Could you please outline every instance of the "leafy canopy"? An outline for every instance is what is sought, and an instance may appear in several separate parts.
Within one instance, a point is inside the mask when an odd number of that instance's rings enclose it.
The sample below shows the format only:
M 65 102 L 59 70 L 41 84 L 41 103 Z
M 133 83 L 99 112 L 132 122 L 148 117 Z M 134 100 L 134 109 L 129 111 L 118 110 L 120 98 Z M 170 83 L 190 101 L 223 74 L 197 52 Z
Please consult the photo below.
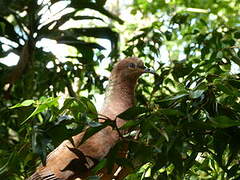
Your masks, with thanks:
M 125 56 L 137 56 L 144 60 L 149 67 L 154 67 L 157 73 L 152 78 L 146 76 L 140 79 L 136 94 L 137 102 L 136 107 L 129 109 L 118 116 L 128 121 L 122 128 L 130 131 L 92 171 L 96 172 L 106 166 L 110 170 L 114 163 L 132 169 L 127 179 L 238 179 L 240 175 L 239 162 L 240 108 L 240 82 L 239 71 L 240 59 L 239 42 L 240 36 L 238 15 L 240 10 L 240 3 L 236 0 L 213 1 L 153 0 L 146 1 L 140 0 L 134 0 L 130 6 L 132 17 L 141 17 L 133 24 L 127 21 L 124 22 L 104 7 L 105 1 L 70 1 L 64 9 L 71 8 L 71 11 L 64 14 L 57 20 L 52 19 L 47 23 L 41 22 L 41 11 L 55 5 L 61 1 L 36 2 L 31 0 L 25 1 L 13 1 L 0 1 L 0 32 L 1 38 L 0 54 L 3 58 L 12 51 L 21 57 L 17 66 L 11 68 L 0 63 L 0 87 L 2 91 L 0 104 L 1 130 L 0 161 L 0 177 L 8 175 L 9 179 L 23 179 L 33 172 L 40 161 L 45 162 L 46 154 L 66 139 L 82 131 L 85 126 L 89 127 L 85 140 L 106 126 L 117 128 L 114 122 L 108 120 L 102 124 L 97 122 L 97 116 L 96 109 L 91 102 L 94 93 L 104 91 L 103 84 L 107 78 L 98 75 L 95 70 L 104 57 L 101 51 L 105 48 L 97 42 L 96 38 L 104 38 L 110 40 L 112 47 L 111 57 L 116 57 L 118 53 L 118 43 L 120 35 L 123 43 L 120 47 Z M 63 62 L 48 51 L 36 45 L 43 38 L 52 39 L 75 48 L 77 53 L 67 57 L 68 61 Z M 70 20 L 89 20 L 94 25 L 69 28 L 64 30 L 60 27 Z M 114 155 L 121 149 L 122 143 L 128 143 L 129 153 L 127 158 L 119 158 Z M 65 99 L 64 103 L 60 107 L 57 95 L 60 92 L 64 93 L 66 88 L 70 97 Z M 80 15 L 84 9 L 91 9 L 100 13 L 99 17 Z M 77 91 L 74 91 L 72 86 L 78 77 Z M 87 99 L 80 95 L 83 91 L 89 91 Z M 99 27 L 97 21 L 104 21 L 105 27 Z M 103 20 L 106 16 L 114 21 L 108 23 Z M 49 62 L 53 63 L 53 68 L 46 68 Z

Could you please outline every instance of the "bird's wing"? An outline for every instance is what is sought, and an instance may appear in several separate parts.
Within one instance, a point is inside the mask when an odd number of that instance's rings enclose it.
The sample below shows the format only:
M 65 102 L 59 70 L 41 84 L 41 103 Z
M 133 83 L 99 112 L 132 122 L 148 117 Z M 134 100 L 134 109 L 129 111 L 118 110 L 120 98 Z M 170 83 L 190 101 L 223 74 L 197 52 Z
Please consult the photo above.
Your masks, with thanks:
M 36 173 L 35 173 L 27 180 L 67 180 L 74 179 L 74 177 L 78 177 L 82 178 L 90 176 L 91 170 L 100 160 L 106 156 L 110 149 L 115 143 L 115 139 L 112 139 L 108 132 L 104 131 L 112 131 L 110 127 L 108 127 L 104 130 L 100 131 L 92 136 L 85 142 L 82 144 L 80 143 L 84 133 L 81 133 L 73 137 L 74 144 L 68 140 L 66 140 L 60 144 L 57 148 L 48 155 L 46 162 L 46 166 L 42 166 L 37 169 Z

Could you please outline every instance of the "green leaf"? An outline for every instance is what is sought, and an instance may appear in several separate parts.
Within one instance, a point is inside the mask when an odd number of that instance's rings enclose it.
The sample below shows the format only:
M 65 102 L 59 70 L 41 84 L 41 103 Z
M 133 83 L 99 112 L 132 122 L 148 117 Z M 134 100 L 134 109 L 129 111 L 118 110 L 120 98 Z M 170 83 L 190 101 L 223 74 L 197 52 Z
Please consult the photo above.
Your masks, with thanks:
M 95 173 L 96 175 L 97 172 L 105 167 L 107 162 L 107 159 L 102 159 L 91 171 Z
M 94 119 L 97 119 L 98 115 L 96 108 L 92 102 L 88 99 L 84 97 L 82 97 L 79 99 L 81 102 L 85 107 L 86 113 L 88 113 L 88 116 Z
M 86 1 L 82 3 L 78 3 L 80 2 L 77 0 L 72 0 L 71 2 L 71 6 L 75 8 L 80 10 L 81 9 L 89 8 L 95 10 L 108 17 L 114 20 L 115 20 L 121 24 L 123 24 L 123 20 L 121 20 L 118 16 L 113 14 L 104 8 L 103 5 L 106 3 L 100 3 L 102 6 L 99 5 L 99 3 L 87 2 Z
M 42 97 L 39 99 L 40 100 L 36 102 L 36 106 L 37 106 L 30 116 L 25 120 L 21 123 L 21 125 L 23 124 L 31 118 L 39 113 L 43 112 L 47 109 L 51 107 L 58 107 L 59 103 L 58 105 L 58 100 L 60 97 L 53 98 L 53 97 L 48 98 L 44 97 Z
M 236 175 L 237 171 L 239 171 L 239 164 L 237 164 L 233 166 L 227 171 L 227 177 L 230 178 Z M 240 35 L 239 35 L 240 36 Z M 240 38 L 240 37 L 239 38 Z
M 234 37 L 237 39 L 240 39 L 240 31 L 238 31 L 234 33 Z
M 1 167 L 0 168 L 0 175 L 4 174 L 8 169 L 8 162 L 7 162 Z
M 54 125 L 52 127 L 48 127 L 46 134 L 51 138 L 52 142 L 54 145 L 55 146 L 59 145 L 60 143 L 66 139 L 68 139 L 73 135 L 76 135 L 74 134 L 73 134 L 73 130 L 67 128 L 67 125 L 71 124 L 73 121 L 67 117 L 61 116 L 62 119 L 57 121 L 58 122 L 54 122 Z
M 6 25 L 2 22 L 0 22 L 0 36 L 4 36 L 5 32 L 5 27 Z
M 190 94 L 190 98 L 195 99 L 199 98 L 201 95 L 202 97 L 202 95 L 204 92 L 204 90 L 193 90 L 195 91 L 190 91 L 189 96 Z
M 235 51 L 232 49 L 228 49 L 228 53 L 229 53 L 231 57 L 230 61 L 231 60 L 239 66 L 240 66 L 240 59 L 237 55 Z
M 96 4 L 100 6 L 104 6 L 106 4 L 106 0 L 96 0 Z
M 124 125 L 119 128 L 120 130 L 125 129 L 127 129 L 131 127 L 134 127 L 140 123 L 140 120 L 130 120 L 128 121 L 127 121 Z
M 72 19 L 77 20 L 86 20 L 95 19 L 100 20 L 104 22 L 105 21 L 101 18 L 93 16 L 73 16 Z
M 39 100 L 39 104 L 44 104 L 49 107 L 53 106 L 57 107 L 59 105 L 58 101 L 60 97 L 48 97 L 48 98 L 43 96 L 43 98 L 42 96 Z
M 188 94 L 179 94 L 181 95 L 176 95 L 176 96 L 164 99 L 160 100 L 159 102 L 171 101 L 180 99 L 184 97 L 188 96 Z
M 234 91 L 232 91 L 233 89 L 229 84 L 225 83 L 223 83 L 220 79 L 219 82 L 215 83 L 215 84 L 218 89 L 218 90 L 222 91 L 226 94 L 230 95 L 234 95 L 233 94 Z
M 117 33 L 111 29 L 107 27 L 100 27 L 96 28 L 73 28 L 68 30 L 73 32 L 75 36 L 83 36 L 92 37 L 108 39 L 110 40 L 112 45 L 112 49 L 113 49 L 118 46 L 117 45 L 119 37 Z
M 4 174 L 8 169 L 9 163 L 11 162 L 15 155 L 15 152 L 12 152 L 9 157 L 6 163 L 1 167 L 0 168 L 0 175 Z
M 110 120 L 106 120 L 105 122 L 100 125 L 95 127 L 91 127 L 87 128 L 87 129 L 84 134 L 80 144 L 83 144 L 86 140 L 92 136 L 106 127 L 110 125 L 111 126 L 115 125 L 114 124 L 114 122 Z
M 222 128 L 226 128 L 236 126 L 240 126 L 240 121 L 236 121 L 226 116 L 222 115 L 220 116 L 218 116 L 214 118 L 211 118 L 210 121 L 211 121 L 213 126 L 215 127 Z
M 21 107 L 29 106 L 33 104 L 34 103 L 36 102 L 33 100 L 26 100 L 21 103 L 19 103 L 11 107 L 8 108 L 11 109 Z
M 139 179 L 138 175 L 134 173 L 133 174 L 129 174 L 126 179 L 129 180 L 135 180 Z
M 180 111 L 175 109 L 169 109 L 165 108 L 167 109 L 160 109 L 156 112 L 163 114 L 163 115 L 172 116 L 181 116 L 184 114 Z
M 169 31 L 167 31 L 163 34 L 165 34 L 167 40 L 170 41 L 172 37 L 172 33 Z
M 50 139 L 49 139 L 45 136 L 44 131 L 43 131 L 36 126 L 33 127 L 32 140 L 32 146 L 33 152 L 38 154 L 40 157 L 43 164 L 44 165 L 46 164 L 47 148 L 47 144 L 51 143 L 50 142 Z
M 75 98 L 69 98 L 65 99 L 63 106 L 60 110 L 59 113 L 61 113 L 65 111 L 66 109 L 70 109 L 72 105 L 76 100 Z
M 218 51 L 216 57 L 221 59 L 222 57 L 223 59 L 223 52 L 222 51 Z
M 193 166 L 196 161 L 195 160 L 198 154 L 198 152 L 192 152 L 190 156 L 185 160 L 185 169 L 187 170 Z
M 162 128 L 158 128 L 153 122 L 149 121 L 152 127 L 155 129 L 164 137 L 167 142 L 169 142 L 169 138 L 167 132 Z
M 57 41 L 57 43 L 61 44 L 65 44 L 76 47 L 77 49 L 84 48 L 89 48 L 102 50 L 106 49 L 104 47 L 96 43 L 84 42 L 86 41 L 79 40 L 74 37 L 68 36 L 62 36 L 64 37 L 60 37 Z
M 17 43 L 19 42 L 19 35 L 15 32 L 14 25 L 9 22 L 4 18 L 0 16 L 0 22 L 5 24 L 4 29 L 5 37 Z
M 36 108 L 29 117 L 20 124 L 23 124 L 32 117 L 36 115 L 41 112 L 45 111 L 48 107 L 46 104 L 40 104 L 39 106 L 38 104 Z
M 214 136 L 213 143 L 213 147 L 216 153 L 215 160 L 220 164 L 218 165 L 222 166 L 222 157 L 225 150 L 227 146 L 229 137 L 228 137 L 226 133 L 223 132 L 225 131 L 217 130 L 215 134 L 214 132 L 213 138 Z
M 144 113 L 148 112 L 148 109 L 147 109 L 143 107 L 132 107 L 130 108 L 118 115 L 116 116 L 119 118 L 126 120 L 132 120 L 138 118 L 136 117 Z
M 86 104 L 89 112 L 93 113 L 93 114 L 97 115 L 97 111 L 96 108 L 92 102 L 88 101 Z

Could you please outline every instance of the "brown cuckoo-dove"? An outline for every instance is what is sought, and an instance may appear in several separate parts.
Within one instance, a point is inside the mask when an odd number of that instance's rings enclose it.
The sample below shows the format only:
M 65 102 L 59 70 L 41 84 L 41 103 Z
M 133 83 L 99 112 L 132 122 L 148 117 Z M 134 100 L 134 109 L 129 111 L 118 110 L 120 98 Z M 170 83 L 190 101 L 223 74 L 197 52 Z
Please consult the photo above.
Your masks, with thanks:
M 108 126 L 95 134 L 89 138 L 82 144 L 80 143 L 85 132 L 83 132 L 72 137 L 74 144 L 68 140 L 63 141 L 60 145 L 47 156 L 46 165 L 38 167 L 36 171 L 28 180 L 71 180 L 77 178 L 85 179 L 87 177 L 91 175 L 91 170 L 96 164 L 100 160 L 104 158 L 119 139 L 119 134 L 116 130 L 109 126 Z M 102 109 L 99 113 L 100 114 L 112 120 L 116 120 L 117 126 L 120 127 L 126 122 L 119 118 L 116 119 L 116 116 L 134 105 L 134 90 L 139 76 L 145 72 L 149 72 L 149 70 L 145 68 L 143 62 L 137 58 L 126 58 L 117 63 L 112 70 L 107 89 L 105 94 L 105 98 Z M 111 179 L 110 176 L 104 176 L 107 178 L 100 178 L 103 179 Z M 98 120 L 101 122 L 105 120 Z

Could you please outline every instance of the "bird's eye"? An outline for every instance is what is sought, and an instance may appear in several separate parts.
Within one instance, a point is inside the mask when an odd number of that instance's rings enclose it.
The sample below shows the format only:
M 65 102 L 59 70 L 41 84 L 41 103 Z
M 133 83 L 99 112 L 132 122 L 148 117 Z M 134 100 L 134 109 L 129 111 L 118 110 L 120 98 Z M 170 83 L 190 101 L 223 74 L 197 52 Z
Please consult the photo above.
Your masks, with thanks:
M 129 62 L 128 67 L 133 69 L 137 67 L 136 66 L 134 63 L 130 63 Z

